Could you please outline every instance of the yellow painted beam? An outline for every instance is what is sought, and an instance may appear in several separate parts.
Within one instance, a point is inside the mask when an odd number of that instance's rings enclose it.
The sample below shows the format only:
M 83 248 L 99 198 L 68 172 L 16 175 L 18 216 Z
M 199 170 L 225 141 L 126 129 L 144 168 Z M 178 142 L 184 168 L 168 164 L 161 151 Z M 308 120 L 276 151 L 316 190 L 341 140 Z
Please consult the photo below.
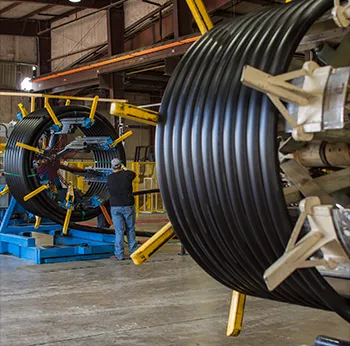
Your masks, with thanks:
M 53 95 L 34 93 L 18 92 L 14 92 L 0 91 L 0 96 L 4 96 L 25 97 L 43 98 L 52 99 L 61 99 L 65 100 L 70 99 L 68 100 L 85 101 L 93 101 L 93 97 L 80 97 L 76 96 L 60 95 Z M 117 99 L 101 98 L 100 97 L 99 102 L 117 102 L 121 103 L 123 102 L 127 102 L 127 100 L 125 99 Z
M 186 0 L 190 10 L 197 25 L 202 35 L 213 28 L 214 26 L 208 13 L 202 0 Z
M 237 336 L 241 333 L 245 306 L 246 296 L 243 294 L 237 291 L 233 291 L 232 296 L 229 316 L 226 335 L 229 336 Z
M 132 135 L 133 132 L 131 131 L 129 131 L 127 132 L 115 140 L 110 146 L 110 147 L 114 147 L 119 143 L 123 141 L 127 138 Z
M 38 188 L 25 196 L 24 196 L 23 200 L 26 201 L 27 201 L 34 197 L 43 191 L 50 188 L 50 185 L 48 184 L 44 184 L 46 185 L 43 185 Z
M 156 126 L 158 121 L 158 112 L 146 109 L 139 108 L 129 104 L 125 103 L 111 102 L 110 114 L 116 116 L 132 120 L 138 122 L 150 125 Z
M 19 142 L 17 142 L 16 145 L 17 146 L 27 150 L 29 150 L 40 154 L 44 154 L 44 150 L 42 150 L 38 148 L 32 146 Z
M 169 222 L 160 230 L 149 239 L 139 248 L 130 256 L 134 263 L 134 264 L 139 265 L 145 262 L 162 247 L 170 240 L 175 237 L 175 233 L 170 222 Z
M 25 107 L 22 103 L 19 103 L 18 106 L 22 114 L 23 119 L 24 118 L 29 114 Z
M 6 143 L 0 143 L 0 152 L 4 152 L 6 148 Z

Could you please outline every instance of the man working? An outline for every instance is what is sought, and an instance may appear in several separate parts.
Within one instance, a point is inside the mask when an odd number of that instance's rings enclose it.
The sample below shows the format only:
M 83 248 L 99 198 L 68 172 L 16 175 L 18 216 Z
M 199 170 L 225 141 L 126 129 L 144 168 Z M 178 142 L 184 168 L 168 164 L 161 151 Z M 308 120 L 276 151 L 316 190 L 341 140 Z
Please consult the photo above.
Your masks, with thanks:
M 111 259 L 118 260 L 124 260 L 124 223 L 126 226 L 126 232 L 129 248 L 130 255 L 137 249 L 137 245 L 135 233 L 135 214 L 134 197 L 132 191 L 132 183 L 136 176 L 135 172 L 125 169 L 119 159 L 115 158 L 111 162 L 113 173 L 108 176 L 107 183 L 110 195 L 111 214 L 115 230 L 115 256 L 112 256 Z

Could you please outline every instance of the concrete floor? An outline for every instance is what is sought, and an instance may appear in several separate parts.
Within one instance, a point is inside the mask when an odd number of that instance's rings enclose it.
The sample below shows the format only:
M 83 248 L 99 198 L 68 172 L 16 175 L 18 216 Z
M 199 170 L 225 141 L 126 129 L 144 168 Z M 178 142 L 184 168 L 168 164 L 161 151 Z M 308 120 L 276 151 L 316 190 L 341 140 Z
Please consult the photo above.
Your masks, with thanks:
M 257 346 L 312 345 L 316 336 L 322 334 L 350 340 L 350 326 L 335 314 L 326 312 L 248 297 L 247 301 L 243 332 L 239 338 L 229 338 L 225 337 L 226 323 L 230 301 L 230 291 L 213 280 L 196 265 L 190 257 L 181 257 L 176 254 L 180 248 L 176 245 L 168 245 L 164 251 L 142 266 L 134 266 L 131 261 L 117 262 L 106 260 L 39 265 L 33 265 L 13 257 L 4 255 L 0 256 L 0 346 L 16 345 L 20 346 L 39 345 L 62 346 L 159 345 L 220 345 Z

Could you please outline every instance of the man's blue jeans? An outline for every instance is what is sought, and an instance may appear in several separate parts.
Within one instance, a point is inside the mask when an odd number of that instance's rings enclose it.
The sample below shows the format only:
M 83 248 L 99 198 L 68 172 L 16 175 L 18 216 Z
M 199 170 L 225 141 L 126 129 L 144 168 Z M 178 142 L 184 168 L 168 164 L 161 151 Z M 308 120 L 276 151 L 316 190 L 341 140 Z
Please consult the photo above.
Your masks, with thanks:
M 124 258 L 124 225 L 126 225 L 126 233 L 129 249 L 130 255 L 137 250 L 137 243 L 135 233 L 135 218 L 136 220 L 135 207 L 133 206 L 111 206 L 111 214 L 115 230 L 115 256 L 120 259 Z

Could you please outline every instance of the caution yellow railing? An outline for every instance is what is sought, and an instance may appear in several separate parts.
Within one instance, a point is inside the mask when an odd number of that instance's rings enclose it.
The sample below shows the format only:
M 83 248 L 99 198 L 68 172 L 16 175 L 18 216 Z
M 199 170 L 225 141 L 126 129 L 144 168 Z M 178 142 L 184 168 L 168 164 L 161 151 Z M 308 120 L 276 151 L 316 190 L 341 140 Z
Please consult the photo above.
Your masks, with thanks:
M 128 169 L 132 170 L 136 173 L 136 177 L 133 183 L 133 191 L 135 192 L 143 190 L 148 190 L 159 189 L 158 181 L 156 173 L 155 162 L 138 162 L 128 161 L 126 165 Z M 159 193 L 152 193 L 144 195 L 135 196 L 135 202 L 136 214 L 143 213 L 164 213 L 165 211 L 161 197 Z M 66 181 L 71 181 L 73 185 L 83 192 L 86 192 L 89 187 L 88 183 L 84 181 L 83 177 L 78 177 L 74 174 L 63 170 L 59 172 Z M 76 167 L 82 169 L 94 166 L 94 161 L 74 160 L 69 160 L 64 163 L 72 167 Z
M 136 173 L 136 177 L 133 183 L 133 191 L 135 192 L 143 190 L 159 189 L 155 166 L 155 162 L 133 162 L 129 161 L 131 162 L 127 162 L 127 168 L 132 170 Z M 140 213 L 164 213 L 165 211 L 161 197 L 159 193 L 152 193 L 144 195 L 135 196 L 135 206 L 137 215 Z

